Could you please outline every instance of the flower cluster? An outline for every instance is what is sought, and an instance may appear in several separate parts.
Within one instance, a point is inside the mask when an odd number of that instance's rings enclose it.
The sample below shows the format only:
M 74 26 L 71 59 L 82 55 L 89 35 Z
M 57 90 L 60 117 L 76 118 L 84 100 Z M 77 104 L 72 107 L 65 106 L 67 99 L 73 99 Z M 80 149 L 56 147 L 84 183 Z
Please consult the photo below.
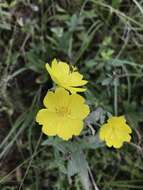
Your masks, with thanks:
M 64 140 L 68 140 L 73 136 L 78 136 L 81 132 L 83 128 L 84 124 L 84 120 L 90 112 L 89 106 L 85 104 L 85 100 L 82 96 L 77 93 L 79 92 L 83 92 L 87 89 L 82 87 L 83 85 L 87 84 L 87 80 L 83 80 L 83 75 L 78 72 L 76 68 L 72 66 L 70 67 L 67 63 L 53 59 L 51 66 L 48 64 L 46 64 L 46 68 L 52 79 L 56 84 L 57 86 L 54 92 L 52 91 L 48 91 L 43 101 L 45 108 L 42 109 L 37 113 L 36 120 L 42 127 L 42 132 L 49 136 L 56 136 L 56 135 L 60 137 Z M 130 134 L 132 133 L 131 129 L 126 123 L 124 116 L 117 117 L 113 116 L 108 119 L 107 123 L 102 125 L 99 131 L 99 138 L 104 141 L 108 147 L 112 146 L 116 148 L 120 148 L 123 144 L 123 142 L 129 142 L 131 138 Z
M 45 109 L 41 109 L 37 114 L 36 119 L 37 122 L 42 125 L 42 132 L 49 136 L 53 136 L 57 135 L 63 139 L 66 140 L 70 139 L 73 135 L 78 136 L 81 132 L 83 128 L 84 124 L 83 121 L 87 116 L 89 113 L 89 106 L 85 104 L 85 99 L 76 92 L 82 92 L 86 90 L 80 86 L 82 86 L 88 82 L 86 80 L 82 80 L 83 76 L 78 72 L 77 71 L 75 67 L 70 68 L 68 64 L 64 62 L 59 61 L 59 63 L 55 58 L 52 62 L 51 67 L 47 64 L 46 63 L 46 68 L 50 75 L 52 79 L 58 86 L 55 90 L 55 92 L 49 91 L 45 97 L 43 102 L 45 107 L 47 107 Z

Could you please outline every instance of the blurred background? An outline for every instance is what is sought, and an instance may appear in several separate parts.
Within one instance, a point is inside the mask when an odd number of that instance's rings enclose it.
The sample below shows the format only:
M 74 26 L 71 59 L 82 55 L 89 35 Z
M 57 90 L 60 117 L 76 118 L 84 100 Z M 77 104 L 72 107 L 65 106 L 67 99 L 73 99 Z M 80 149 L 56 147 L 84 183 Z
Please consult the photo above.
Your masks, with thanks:
M 139 189 L 143 190 L 143 141 L 142 137 L 143 133 L 143 0 L 6 0 L 0 0 L 0 190 L 80 190 L 84 189 L 105 190 L 135 190 Z M 107 148 L 100 143 L 96 135 L 91 136 L 92 132 L 90 128 L 85 128 L 83 133 L 80 138 L 80 146 L 83 145 L 84 149 L 80 156 L 76 155 L 72 156 L 69 149 L 65 151 L 66 145 L 58 140 L 48 138 L 44 135 L 41 135 L 41 128 L 35 121 L 35 116 L 38 110 L 43 106 L 42 101 L 48 89 L 52 88 L 53 84 L 50 77 L 45 69 L 45 63 L 50 63 L 53 58 L 68 62 L 76 66 L 79 70 L 89 82 L 87 86 L 88 90 L 83 94 L 90 106 L 92 112 L 87 121 L 97 134 L 100 124 L 104 123 L 108 116 L 118 111 L 118 115 L 125 115 L 129 124 L 133 130 L 132 139 L 131 143 L 126 144 L 120 149 Z M 90 168 L 88 174 L 83 169 L 87 167 L 87 163 Z M 84 135 L 89 139 L 85 141 Z

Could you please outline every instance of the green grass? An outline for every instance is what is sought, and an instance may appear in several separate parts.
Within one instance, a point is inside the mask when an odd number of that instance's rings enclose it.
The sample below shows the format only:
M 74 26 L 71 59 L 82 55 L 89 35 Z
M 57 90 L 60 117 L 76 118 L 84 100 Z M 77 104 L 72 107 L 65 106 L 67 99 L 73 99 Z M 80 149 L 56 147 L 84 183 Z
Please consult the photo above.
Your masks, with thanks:
M 143 130 L 143 61 L 143 1 L 115 0 L 110 1 L 100 0 L 58 0 L 38 0 L 32 1 L 16 0 L 0 2 L 0 115 L 0 190 L 43 190 L 47 189 L 52 190 L 78 190 L 83 189 L 87 190 L 91 189 L 98 190 L 134 190 L 143 189 L 143 157 L 142 148 L 143 144 L 142 140 Z M 133 129 L 132 142 L 124 145 L 122 149 L 116 150 L 107 148 L 98 140 L 97 136 L 88 136 L 92 133 L 90 128 L 85 128 L 80 138 L 76 139 L 72 142 L 63 143 L 59 138 L 48 138 L 44 135 L 41 135 L 41 128 L 35 121 L 35 116 L 37 112 L 42 106 L 42 100 L 48 89 L 52 88 L 52 82 L 49 76 L 45 70 L 45 63 L 49 62 L 55 57 L 64 61 L 67 61 L 78 67 L 80 71 L 89 82 L 87 86 L 88 88 L 84 95 L 88 103 L 91 107 L 92 111 L 96 111 L 95 117 L 92 122 L 92 128 L 97 131 L 101 123 L 111 114 L 126 115 L 128 122 Z

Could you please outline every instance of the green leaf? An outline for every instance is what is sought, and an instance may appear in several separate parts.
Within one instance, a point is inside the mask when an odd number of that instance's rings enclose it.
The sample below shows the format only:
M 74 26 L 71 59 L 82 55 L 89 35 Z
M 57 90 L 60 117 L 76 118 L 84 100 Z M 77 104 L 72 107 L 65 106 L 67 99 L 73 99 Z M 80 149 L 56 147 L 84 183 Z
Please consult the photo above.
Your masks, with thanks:
M 88 164 L 86 160 L 85 156 L 82 151 L 76 151 L 71 154 L 71 158 L 68 162 L 67 170 L 68 172 L 68 176 L 70 179 L 73 175 L 78 174 L 79 174 L 81 183 L 84 189 L 86 190 L 90 190 L 91 188 L 91 186 L 88 173 Z
M 79 142 L 81 148 L 82 146 L 83 151 L 85 149 L 95 149 L 100 148 L 104 146 L 104 143 L 101 141 L 100 140 L 98 137 L 98 135 L 93 136 L 85 137 L 84 139 L 80 139 Z
M 86 120 L 87 125 L 94 124 L 96 125 L 98 120 L 99 121 L 101 122 L 99 123 L 103 123 L 105 119 L 106 111 L 102 109 L 104 108 L 99 107 L 94 111 L 92 111 L 89 115 Z

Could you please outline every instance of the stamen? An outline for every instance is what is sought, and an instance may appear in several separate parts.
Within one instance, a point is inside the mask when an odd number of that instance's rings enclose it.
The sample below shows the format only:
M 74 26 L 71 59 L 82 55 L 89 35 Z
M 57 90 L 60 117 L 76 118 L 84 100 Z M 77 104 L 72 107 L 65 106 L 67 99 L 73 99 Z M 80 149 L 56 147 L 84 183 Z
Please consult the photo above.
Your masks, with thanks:
M 56 111 L 58 115 L 62 116 L 66 116 L 70 115 L 71 112 L 68 107 L 60 106 L 62 107 L 55 108 L 55 112 Z

